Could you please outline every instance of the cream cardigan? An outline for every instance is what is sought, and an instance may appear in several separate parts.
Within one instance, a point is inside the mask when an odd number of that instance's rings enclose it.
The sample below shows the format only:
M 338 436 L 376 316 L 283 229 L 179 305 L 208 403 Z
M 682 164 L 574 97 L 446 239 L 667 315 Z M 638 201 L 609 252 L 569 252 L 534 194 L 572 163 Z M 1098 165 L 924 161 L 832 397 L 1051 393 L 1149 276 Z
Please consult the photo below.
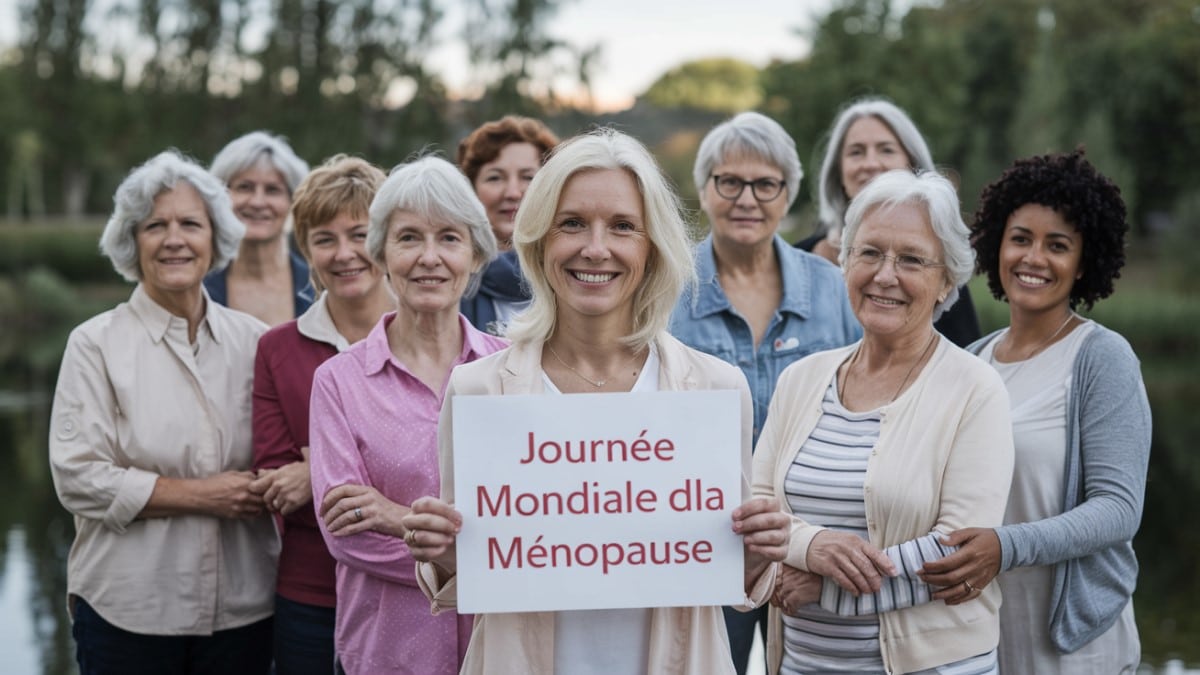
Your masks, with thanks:
M 881 410 L 880 438 L 868 461 L 863 491 L 870 542 L 881 549 L 937 531 L 944 534 L 963 527 L 989 527 L 1001 525 L 1013 470 L 1013 448 L 1008 397 L 1000 376 L 985 363 L 941 337 L 936 351 L 908 390 Z M 880 645 L 884 664 L 889 673 L 913 672 L 987 652 L 998 645 L 1000 590 L 992 583 L 973 601 L 952 607 L 937 601 L 880 615 Z M 787 471 L 821 415 L 821 399 L 839 367 L 852 353 L 858 344 L 813 355 L 790 366 L 781 374 L 753 460 L 753 495 L 777 496 L 787 510 L 783 486 Z M 795 517 L 785 564 L 807 571 L 806 555 L 813 537 L 823 529 Z M 769 626 L 768 663 L 772 673 L 778 672 L 782 657 L 782 620 L 773 606 Z
M 734 674 L 721 607 L 677 607 L 652 609 L 647 673 L 685 675 Z M 490 673 L 552 673 L 554 668 L 554 612 L 478 614 L 461 673 L 471 675 Z M 452 372 L 439 421 L 439 447 L 441 498 L 452 504 L 454 500 L 454 485 L 451 400 L 455 395 L 542 394 L 541 345 L 515 345 L 503 351 L 459 367 Z M 752 421 L 752 404 L 746 379 L 736 367 L 689 348 L 664 332 L 654 340 L 660 359 L 659 387 L 664 390 L 737 390 L 741 394 L 742 480 L 743 499 L 748 498 Z M 417 583 L 431 601 L 433 614 L 456 606 L 456 578 L 440 581 L 432 564 L 420 563 L 417 570 Z M 777 565 L 771 564 L 754 585 L 745 601 L 746 610 L 765 603 L 774 587 Z

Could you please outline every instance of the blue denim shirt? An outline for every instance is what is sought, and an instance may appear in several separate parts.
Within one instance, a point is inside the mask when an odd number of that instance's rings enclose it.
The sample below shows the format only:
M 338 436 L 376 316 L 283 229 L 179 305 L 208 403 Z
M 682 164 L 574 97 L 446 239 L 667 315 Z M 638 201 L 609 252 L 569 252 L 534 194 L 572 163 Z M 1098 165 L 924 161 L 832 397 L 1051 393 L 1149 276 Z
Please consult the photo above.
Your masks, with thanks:
M 783 297 L 756 351 L 750 325 L 732 306 L 719 283 L 711 235 L 700 243 L 697 252 L 698 288 L 683 294 L 671 315 L 670 332 L 683 343 L 740 367 L 749 383 L 754 405 L 754 439 L 756 444 L 779 375 L 787 366 L 809 354 L 850 344 L 861 337 L 861 328 L 852 312 L 840 270 L 824 259 L 792 247 L 777 235 L 774 239 L 773 246 L 782 277 Z

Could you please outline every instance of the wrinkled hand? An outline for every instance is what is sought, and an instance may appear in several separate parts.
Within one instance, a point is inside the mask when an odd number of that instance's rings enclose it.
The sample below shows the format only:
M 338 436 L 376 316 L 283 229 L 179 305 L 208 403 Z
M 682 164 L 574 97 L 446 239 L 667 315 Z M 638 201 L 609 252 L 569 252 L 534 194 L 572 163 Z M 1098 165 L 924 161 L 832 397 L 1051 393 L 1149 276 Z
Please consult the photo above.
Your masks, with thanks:
M 249 519 L 262 515 L 264 508 L 262 497 L 251 490 L 250 486 L 254 479 L 254 474 L 249 471 L 228 471 L 201 479 L 204 506 L 200 510 L 222 518 L 235 519 Z
M 781 567 L 770 602 L 784 613 L 790 616 L 794 616 L 797 609 L 805 605 L 819 602 L 823 581 L 819 575 L 801 570 L 785 564 Z
M 1001 560 L 1001 545 L 995 530 L 988 528 L 965 528 L 954 532 L 941 540 L 944 545 L 957 546 L 958 550 L 941 559 L 926 563 L 917 575 L 929 585 L 942 588 L 933 593 L 932 598 L 944 600 L 948 605 L 955 605 L 977 598 L 983 590 L 999 573 Z
M 375 487 L 352 484 L 344 484 L 326 491 L 318 512 L 330 534 L 338 537 L 351 535 L 366 531 L 373 531 L 396 537 L 402 537 L 405 532 L 400 520 L 409 512 L 409 507 L 398 504 L 386 498 Z
M 781 511 L 778 500 L 764 497 L 758 497 L 749 500 L 733 511 L 733 531 L 743 537 L 743 544 L 748 554 L 756 555 L 774 562 L 782 561 L 787 555 L 790 534 L 791 518 Z
M 872 544 L 853 534 L 824 529 L 813 537 L 807 553 L 806 562 L 808 570 L 824 577 L 828 577 L 842 588 L 856 596 L 877 592 L 881 587 L 881 575 L 896 576 L 897 572 L 889 558 Z
M 312 501 L 310 467 L 307 461 L 292 462 L 276 469 L 259 470 L 258 477 L 250 486 L 251 491 L 261 495 L 266 508 L 281 515 L 287 515 Z
M 406 541 L 414 558 L 423 562 L 432 562 L 450 573 L 456 572 L 456 538 L 462 526 L 462 516 L 454 507 L 439 499 L 431 497 L 423 497 L 414 502 L 410 511 L 402 520 L 402 525 L 410 532 L 406 537 Z

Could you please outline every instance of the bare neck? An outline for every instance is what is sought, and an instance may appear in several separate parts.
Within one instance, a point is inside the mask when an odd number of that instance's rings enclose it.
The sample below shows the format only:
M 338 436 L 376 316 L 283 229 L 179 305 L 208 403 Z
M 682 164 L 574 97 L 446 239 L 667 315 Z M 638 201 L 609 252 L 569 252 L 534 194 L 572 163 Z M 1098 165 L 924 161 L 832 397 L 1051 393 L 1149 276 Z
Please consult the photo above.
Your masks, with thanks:
M 291 272 L 286 238 L 282 235 L 272 240 L 250 242 L 243 240 L 236 259 L 229 265 L 229 275 L 238 278 L 263 279 L 273 277 L 284 272 Z
M 936 333 L 931 324 L 927 330 L 915 331 L 910 335 L 895 339 L 891 339 L 866 335 L 861 344 L 857 358 L 859 368 L 866 373 L 875 373 L 897 367 L 907 368 L 927 352 L 931 342 L 935 339 Z
M 718 242 L 715 238 L 713 244 L 715 261 L 718 274 L 724 279 L 754 279 L 779 275 L 779 264 L 774 252 L 773 239 L 768 240 L 762 244 L 751 246 L 742 246 Z
M 187 320 L 188 336 L 189 342 L 195 342 L 199 324 L 203 320 L 205 313 L 205 298 L 200 285 L 181 291 L 170 291 L 143 285 L 146 294 L 157 304 L 174 316 Z
M 411 367 L 418 363 L 451 363 L 461 354 L 463 338 L 457 307 L 436 313 L 415 312 L 402 303 L 398 306 L 396 317 L 388 327 L 388 338 L 391 351 L 402 362 Z
M 326 306 L 337 332 L 352 344 L 365 338 L 378 322 L 382 315 L 395 308 L 396 302 L 386 284 L 380 282 L 370 294 L 361 297 L 346 299 L 331 295 L 326 296 Z

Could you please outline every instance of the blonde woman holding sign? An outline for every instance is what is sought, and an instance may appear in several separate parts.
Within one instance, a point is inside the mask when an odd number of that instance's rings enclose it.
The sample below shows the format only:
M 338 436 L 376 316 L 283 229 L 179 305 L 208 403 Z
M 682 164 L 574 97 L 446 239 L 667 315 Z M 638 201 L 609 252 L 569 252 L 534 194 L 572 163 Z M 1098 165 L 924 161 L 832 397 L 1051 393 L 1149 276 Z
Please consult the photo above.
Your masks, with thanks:
M 532 394 L 702 390 L 737 390 L 741 398 L 741 459 L 744 495 L 748 493 L 752 404 L 745 380 L 737 368 L 684 346 L 665 332 L 668 318 L 681 289 L 694 278 L 691 249 L 677 199 L 647 150 L 632 138 L 611 130 L 601 130 L 561 145 L 532 182 L 516 222 L 514 242 L 533 291 L 533 304 L 510 328 L 513 347 L 453 372 L 445 401 L 458 394 Z M 733 673 L 733 667 L 720 607 L 674 607 L 478 615 L 462 673 Z M 420 564 L 417 578 L 436 611 L 457 606 L 456 539 L 463 517 L 454 507 L 452 406 L 444 404 L 439 429 L 442 497 L 417 500 L 404 520 L 409 546 Z M 764 603 L 774 583 L 775 563 L 786 553 L 788 520 L 773 499 L 754 499 L 734 510 L 731 528 L 744 540 L 746 605 Z

